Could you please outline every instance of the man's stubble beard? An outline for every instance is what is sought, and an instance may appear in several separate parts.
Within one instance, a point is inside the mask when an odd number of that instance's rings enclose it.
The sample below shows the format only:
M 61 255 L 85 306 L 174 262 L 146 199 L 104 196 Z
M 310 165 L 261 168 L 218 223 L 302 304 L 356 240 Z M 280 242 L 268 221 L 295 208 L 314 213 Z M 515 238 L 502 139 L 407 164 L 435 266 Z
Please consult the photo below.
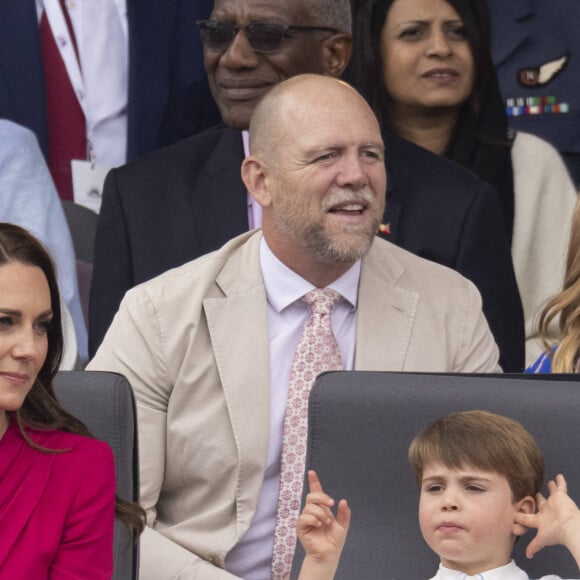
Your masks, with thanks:
M 350 263 L 355 262 L 367 254 L 381 222 L 384 209 L 369 189 L 354 192 L 347 189 L 337 189 L 327 196 L 322 205 L 322 211 L 326 212 L 330 208 L 345 201 L 364 202 L 368 205 L 365 211 L 375 213 L 373 219 L 367 224 L 340 224 L 340 231 L 328 232 L 325 225 L 322 221 L 312 223 L 304 213 L 294 211 L 290 213 L 286 212 L 275 211 L 273 215 L 276 225 L 280 232 L 293 237 L 310 253 L 323 263 Z

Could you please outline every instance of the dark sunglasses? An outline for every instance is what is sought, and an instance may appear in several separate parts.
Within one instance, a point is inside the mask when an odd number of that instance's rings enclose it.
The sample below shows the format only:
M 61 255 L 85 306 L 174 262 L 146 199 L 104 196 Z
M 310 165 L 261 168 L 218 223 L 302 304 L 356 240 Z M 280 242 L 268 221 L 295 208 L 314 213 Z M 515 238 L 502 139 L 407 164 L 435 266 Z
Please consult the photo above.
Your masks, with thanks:
M 231 22 L 216 20 L 200 20 L 196 22 L 200 30 L 201 37 L 206 48 L 218 51 L 226 51 L 233 41 L 239 31 L 243 30 L 252 49 L 258 53 L 273 53 L 279 50 L 285 38 L 292 32 L 322 32 L 337 33 L 338 29 L 327 27 L 303 26 L 295 26 L 264 22 L 253 22 L 249 24 L 239 26 Z

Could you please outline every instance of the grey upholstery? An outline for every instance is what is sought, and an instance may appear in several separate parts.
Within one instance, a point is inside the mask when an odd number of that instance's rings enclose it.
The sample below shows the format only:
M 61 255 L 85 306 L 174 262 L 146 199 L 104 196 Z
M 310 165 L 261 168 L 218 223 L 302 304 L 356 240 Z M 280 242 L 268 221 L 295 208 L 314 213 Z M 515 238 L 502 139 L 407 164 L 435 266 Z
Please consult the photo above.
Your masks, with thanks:
M 135 405 L 132 390 L 128 381 L 120 374 L 96 371 L 62 371 L 57 374 L 55 381 L 55 389 L 57 397 L 65 409 L 82 421 L 96 438 L 106 441 L 112 448 L 115 459 L 117 486 L 117 495 L 124 499 L 134 501 L 138 500 L 138 462 Z M 113 580 L 137 580 L 138 560 L 137 546 L 133 544 L 125 527 L 117 521 L 115 527 L 114 561 L 115 565 Z
M 74 248 L 77 259 L 92 264 L 94 252 L 94 242 L 98 218 L 98 214 L 86 207 L 68 200 L 61 200 L 73 241 Z
M 61 200 L 73 242 L 76 259 L 77 276 L 82 309 L 86 324 L 88 325 L 88 313 L 89 297 L 92 278 L 95 235 L 98 219 L 98 214 L 86 207 L 68 200 Z
M 546 477 L 553 478 L 559 471 L 566 475 L 572 497 L 580 501 L 580 466 L 577 450 L 580 445 L 580 388 L 578 375 L 460 375 L 366 372 L 336 372 L 321 375 L 312 389 L 310 400 L 307 468 L 317 469 L 326 490 L 336 499 L 347 497 L 353 511 L 351 527 L 337 576 L 338 580 L 354 579 L 417 580 L 430 578 L 437 568 L 438 559 L 423 542 L 417 521 L 418 490 L 407 461 L 408 445 L 417 432 L 429 422 L 452 411 L 475 409 L 485 409 L 516 418 L 534 435 L 546 458 Z M 532 532 L 516 543 L 515 559 L 534 579 L 551 572 L 567 578 L 580 578 L 574 559 L 560 546 L 547 548 L 528 561 L 523 554 Z M 296 577 L 303 554 L 299 546 L 293 566 L 292 579 Z

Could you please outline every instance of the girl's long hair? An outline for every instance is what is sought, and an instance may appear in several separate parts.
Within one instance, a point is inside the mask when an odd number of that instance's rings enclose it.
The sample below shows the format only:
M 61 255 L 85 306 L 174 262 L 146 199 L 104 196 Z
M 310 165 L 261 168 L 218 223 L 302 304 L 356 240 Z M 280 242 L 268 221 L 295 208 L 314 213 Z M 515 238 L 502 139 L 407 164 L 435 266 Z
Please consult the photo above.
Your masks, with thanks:
M 563 373 L 579 372 L 578 364 L 580 359 L 580 202 L 576 207 L 573 215 L 566 267 L 566 272 L 562 290 L 550 299 L 541 310 L 538 321 L 538 333 L 547 352 L 552 353 L 555 344 L 550 344 L 547 338 L 549 334 L 548 328 L 551 322 L 559 315 L 560 339 L 552 360 L 552 372 Z

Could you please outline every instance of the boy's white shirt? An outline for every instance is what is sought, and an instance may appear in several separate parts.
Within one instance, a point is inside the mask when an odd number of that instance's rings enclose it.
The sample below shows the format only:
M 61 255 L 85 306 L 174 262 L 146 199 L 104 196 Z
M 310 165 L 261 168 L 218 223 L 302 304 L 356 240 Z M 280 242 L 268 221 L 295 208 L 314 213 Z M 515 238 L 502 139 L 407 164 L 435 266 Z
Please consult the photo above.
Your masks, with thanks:
M 440 564 L 436 575 L 430 580 L 529 580 L 529 576 L 520 568 L 512 560 L 509 564 L 472 576 L 467 575 L 463 572 L 449 569 Z M 540 580 L 562 580 L 559 576 L 553 575 L 543 576 Z

